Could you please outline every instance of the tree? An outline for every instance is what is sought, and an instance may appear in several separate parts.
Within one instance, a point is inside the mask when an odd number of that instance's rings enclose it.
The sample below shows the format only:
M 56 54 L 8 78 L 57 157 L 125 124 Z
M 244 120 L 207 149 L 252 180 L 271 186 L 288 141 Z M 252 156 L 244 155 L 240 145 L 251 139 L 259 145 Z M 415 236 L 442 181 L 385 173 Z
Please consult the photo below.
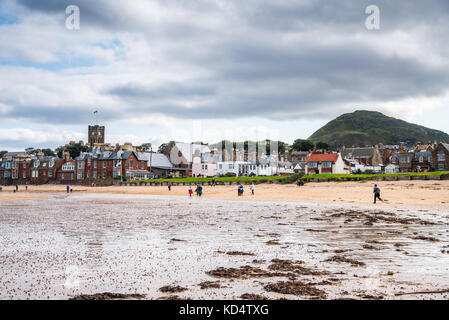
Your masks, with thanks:
M 165 153 L 166 149 L 170 146 L 172 146 L 175 142 L 173 141 L 171 141 L 167 143 L 162 143 L 158 148 L 158 153 Z
M 318 142 L 316 145 L 317 148 L 320 149 L 325 150 L 329 150 L 330 148 L 329 144 L 328 144 L 324 142 Z
M 29 147 L 25 149 L 25 152 L 29 155 L 37 155 L 37 154 L 39 150 L 40 149 L 36 149 L 33 147 Z
M 61 147 L 57 147 L 55 150 L 56 153 L 58 158 L 62 158 L 62 154 L 65 150 L 65 147 L 63 146 L 59 146 Z
M 139 148 L 143 150 L 144 151 L 150 151 L 150 150 L 152 146 L 152 144 L 150 143 L 146 143 L 142 144 Z
M 9 152 L 5 150 L 1 151 L 0 152 L 0 158 L 1 158 L 7 153 Z
M 45 157 L 46 156 L 50 156 L 55 157 L 56 155 L 54 151 L 49 148 L 46 148 L 41 150 Z
M 27 154 L 37 156 L 40 150 L 43 154 L 45 155 L 43 156 L 56 156 L 55 152 L 53 152 L 50 148 L 42 149 L 36 149 L 33 147 L 28 147 L 30 148 L 26 148 L 25 151 Z
M 285 154 L 286 151 L 288 147 L 288 144 L 284 142 L 280 141 L 278 141 L 278 150 L 279 154 Z
M 296 139 L 293 143 L 292 145 L 292 149 L 294 149 L 298 151 L 309 151 L 313 149 L 314 148 L 314 144 L 312 141 L 308 140 L 301 139 Z
M 278 146 L 277 149 L 278 154 L 284 154 L 288 145 L 284 142 L 280 141 L 272 141 L 268 139 L 266 141 L 266 155 L 271 154 L 271 143 L 277 143 Z
M 79 143 L 72 144 L 68 146 L 61 146 L 55 149 L 59 158 L 62 158 L 63 152 L 69 152 L 70 155 L 72 159 L 76 158 L 77 157 L 81 154 L 81 150 L 83 152 L 88 152 L 90 148 L 86 146 L 78 142 Z

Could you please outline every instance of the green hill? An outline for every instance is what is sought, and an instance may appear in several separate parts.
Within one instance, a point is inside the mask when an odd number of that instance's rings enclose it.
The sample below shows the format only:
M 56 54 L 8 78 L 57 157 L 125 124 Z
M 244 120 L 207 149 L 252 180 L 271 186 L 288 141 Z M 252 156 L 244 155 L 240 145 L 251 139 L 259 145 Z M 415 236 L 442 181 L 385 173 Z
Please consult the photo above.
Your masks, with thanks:
M 344 114 L 331 121 L 311 135 L 309 139 L 316 143 L 320 141 L 328 143 L 332 147 L 337 147 L 344 146 L 349 147 L 354 146 L 356 147 L 370 145 L 374 145 L 378 143 L 389 144 L 398 144 L 401 142 L 408 144 L 414 144 L 418 142 L 425 144 L 436 141 L 439 142 L 449 142 L 449 135 L 441 131 L 431 129 L 394 118 L 386 116 L 379 112 L 365 111 L 354 111 L 356 112 Z

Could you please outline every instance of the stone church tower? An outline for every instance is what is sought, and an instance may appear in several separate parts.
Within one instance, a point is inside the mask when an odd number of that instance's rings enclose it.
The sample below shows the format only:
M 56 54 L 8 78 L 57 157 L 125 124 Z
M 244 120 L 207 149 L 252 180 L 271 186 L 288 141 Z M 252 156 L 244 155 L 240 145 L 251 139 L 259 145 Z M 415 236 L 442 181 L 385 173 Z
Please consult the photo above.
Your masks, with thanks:
M 97 125 L 91 126 L 90 124 L 88 127 L 88 142 L 90 146 L 94 146 L 94 144 L 104 144 L 105 140 L 105 128 L 106 127 Z

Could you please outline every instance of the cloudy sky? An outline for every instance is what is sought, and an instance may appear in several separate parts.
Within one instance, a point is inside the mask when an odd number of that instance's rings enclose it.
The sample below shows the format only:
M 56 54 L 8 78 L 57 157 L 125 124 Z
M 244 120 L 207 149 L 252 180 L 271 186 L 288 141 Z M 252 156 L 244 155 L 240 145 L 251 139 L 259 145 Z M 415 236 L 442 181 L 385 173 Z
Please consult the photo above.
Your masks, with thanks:
M 361 109 L 374 110 L 449 133 L 449 38 L 449 0 L 384 1 L 368 0 L 244 0 L 137 0 L 129 1 L 105 0 L 0 0 L 0 150 L 14 151 L 30 147 L 55 147 L 73 140 L 87 140 L 87 125 L 95 121 L 92 111 L 99 110 L 97 121 L 106 126 L 107 142 L 159 143 L 170 140 L 215 142 L 221 139 L 280 139 L 290 143 L 296 138 L 306 138 L 331 119 L 343 113 Z M 368 30 L 365 25 L 367 5 L 377 5 L 380 9 L 380 30 Z M 71 4 L 80 8 L 80 30 L 70 30 L 66 26 L 66 8 Z

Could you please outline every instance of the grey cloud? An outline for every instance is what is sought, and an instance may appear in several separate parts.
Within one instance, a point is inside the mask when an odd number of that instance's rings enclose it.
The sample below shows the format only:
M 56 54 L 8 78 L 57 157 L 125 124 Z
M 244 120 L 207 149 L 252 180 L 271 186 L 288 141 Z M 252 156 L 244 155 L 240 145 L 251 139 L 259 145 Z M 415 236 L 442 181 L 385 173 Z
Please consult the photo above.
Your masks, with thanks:
M 66 124 L 89 123 L 92 121 L 92 114 L 94 110 L 100 108 L 100 106 L 92 106 L 92 108 L 87 108 L 79 106 L 66 106 L 58 108 L 43 106 L 33 106 L 22 105 L 6 112 L 2 117 L 5 119 L 20 119 L 28 121 L 32 121 L 38 123 Z M 110 109 L 103 113 L 102 114 L 102 120 L 107 121 L 119 118 L 122 114 L 121 112 Z
M 446 35 L 449 1 L 388 1 L 384 0 L 338 1 L 263 1 L 257 0 L 216 2 L 203 0 L 189 1 L 157 1 L 161 6 L 200 13 L 205 17 L 214 16 L 229 20 L 228 25 L 218 30 L 198 21 L 178 20 L 167 23 L 163 21 L 137 21 L 121 9 L 123 2 L 75 0 L 59 1 L 16 0 L 25 8 L 51 14 L 60 14 L 68 4 L 79 5 L 82 13 L 82 23 L 110 30 L 144 34 L 148 42 L 163 53 L 161 64 L 181 63 L 192 69 L 208 69 L 209 77 L 195 78 L 188 83 L 164 82 L 151 88 L 137 83 L 118 84 L 102 90 L 98 95 L 107 95 L 119 100 L 126 112 L 110 110 L 107 117 L 111 120 L 125 116 L 158 113 L 180 118 L 231 118 L 255 116 L 278 120 L 295 117 L 329 117 L 330 113 L 339 114 L 340 106 L 375 101 L 380 103 L 415 97 L 443 95 L 449 85 L 449 73 L 447 68 L 433 68 L 417 58 L 384 55 L 380 44 L 376 51 L 359 40 L 343 38 L 349 34 L 359 34 L 369 40 L 399 30 L 405 34 L 413 27 L 423 25 L 429 28 L 429 37 L 421 40 L 435 44 L 435 51 L 443 55 L 448 51 Z M 8 116 L 30 118 L 35 121 L 64 122 L 85 122 L 88 116 L 79 113 L 76 108 L 56 111 L 50 108 L 26 108 L 12 112 Z M 374 4 L 381 8 L 381 30 L 376 34 L 364 29 L 365 7 Z M 333 35 L 333 41 L 327 44 L 316 41 L 287 41 L 284 36 L 316 31 L 318 38 Z
M 211 96 L 215 95 L 215 87 L 204 85 L 195 85 L 168 83 L 161 86 L 149 87 L 145 87 L 138 84 L 130 84 L 120 85 L 106 91 L 106 93 L 127 98 L 137 97 L 144 98 L 185 98 Z

